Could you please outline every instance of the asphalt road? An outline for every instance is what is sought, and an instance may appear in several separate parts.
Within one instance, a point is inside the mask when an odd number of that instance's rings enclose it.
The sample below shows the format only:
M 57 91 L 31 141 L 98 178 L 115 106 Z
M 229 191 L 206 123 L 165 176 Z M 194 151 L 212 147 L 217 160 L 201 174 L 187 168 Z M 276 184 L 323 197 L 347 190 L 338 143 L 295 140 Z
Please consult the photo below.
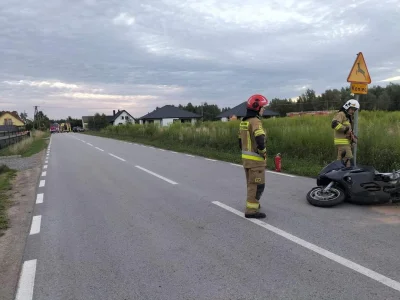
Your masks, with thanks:
M 253 221 L 243 218 L 246 191 L 243 168 L 237 165 L 114 140 L 72 133 L 52 135 L 48 159 L 44 167 L 34 212 L 31 233 L 28 237 L 17 298 L 49 300 L 62 299 L 147 299 L 151 300 L 168 299 L 400 299 L 400 217 L 375 208 L 344 204 L 330 209 L 322 209 L 308 205 L 305 198 L 307 191 L 315 184 L 313 179 L 272 173 L 266 173 L 266 189 L 262 199 L 262 209 L 267 215 L 267 219 Z

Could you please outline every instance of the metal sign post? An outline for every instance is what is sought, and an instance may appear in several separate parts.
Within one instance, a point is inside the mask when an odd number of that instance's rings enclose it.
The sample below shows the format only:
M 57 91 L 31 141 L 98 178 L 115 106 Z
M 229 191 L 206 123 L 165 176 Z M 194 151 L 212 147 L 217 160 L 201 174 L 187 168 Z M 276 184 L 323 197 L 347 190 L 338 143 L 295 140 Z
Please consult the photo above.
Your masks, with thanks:
M 365 61 L 362 53 L 359 52 L 351 70 L 346 81 L 351 83 L 351 92 L 355 95 L 355 99 L 359 102 L 359 94 L 368 94 L 368 86 L 371 82 L 371 78 Z M 353 131 L 355 136 L 358 136 L 358 120 L 359 112 L 357 109 L 354 115 L 354 120 Z M 354 166 L 357 162 L 357 143 L 355 143 L 353 148 Z

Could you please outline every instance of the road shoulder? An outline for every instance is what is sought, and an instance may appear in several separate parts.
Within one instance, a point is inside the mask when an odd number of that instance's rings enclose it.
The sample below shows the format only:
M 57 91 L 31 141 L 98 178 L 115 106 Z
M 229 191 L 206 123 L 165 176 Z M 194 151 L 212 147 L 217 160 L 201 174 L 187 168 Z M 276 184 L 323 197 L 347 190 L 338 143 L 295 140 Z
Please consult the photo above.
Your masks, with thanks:
M 13 300 L 18 281 L 23 256 L 30 225 L 36 197 L 36 191 L 41 170 L 41 166 L 45 155 L 45 151 L 41 151 L 39 155 L 41 159 L 37 160 L 37 164 L 31 168 L 19 171 L 12 181 L 12 189 L 8 192 L 9 196 L 10 206 L 8 210 L 8 229 L 0 233 L 0 263 L 1 267 L 0 280 L 0 299 L 5 300 Z

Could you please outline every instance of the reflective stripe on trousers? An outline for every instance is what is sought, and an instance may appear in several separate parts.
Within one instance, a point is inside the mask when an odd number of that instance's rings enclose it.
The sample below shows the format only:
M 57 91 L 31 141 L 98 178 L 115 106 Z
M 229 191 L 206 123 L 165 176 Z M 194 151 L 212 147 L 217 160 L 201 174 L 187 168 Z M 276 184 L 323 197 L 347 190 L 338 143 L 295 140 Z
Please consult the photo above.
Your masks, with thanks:
M 260 155 L 257 153 L 250 151 L 242 151 L 242 158 L 251 160 L 260 161 L 264 161 L 264 157 Z
M 347 139 L 335 138 L 334 140 L 334 144 L 337 145 L 349 145 L 350 143 L 351 142 Z

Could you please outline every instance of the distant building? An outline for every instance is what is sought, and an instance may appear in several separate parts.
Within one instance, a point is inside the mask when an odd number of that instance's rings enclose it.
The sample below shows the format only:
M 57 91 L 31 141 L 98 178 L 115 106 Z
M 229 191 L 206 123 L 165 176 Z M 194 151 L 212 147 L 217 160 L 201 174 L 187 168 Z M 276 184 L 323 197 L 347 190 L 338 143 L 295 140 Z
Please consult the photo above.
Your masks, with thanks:
M 296 112 L 292 112 L 286 113 L 286 116 L 291 117 L 295 117 L 305 115 L 328 115 L 332 113 L 334 111 L 328 111 L 324 110 L 326 111 L 308 111 Z
M 130 115 L 126 110 L 122 110 L 117 112 L 113 109 L 113 115 L 110 115 L 106 116 L 108 123 L 115 126 L 118 125 L 122 125 L 128 123 L 134 123 L 136 122 L 135 118 Z M 88 129 L 89 119 L 95 116 L 82 116 L 82 128 L 87 129 Z
M 15 130 L 19 128 L 23 128 L 25 126 L 25 122 L 19 116 L 17 111 L 0 111 L 0 131 L 11 131 Z
M 140 124 L 158 124 L 162 126 L 167 126 L 172 123 L 177 122 L 186 123 L 190 123 L 194 124 L 197 120 L 201 118 L 202 116 L 179 108 L 172 105 L 165 105 L 164 107 L 158 108 L 152 112 L 145 115 L 138 119 Z
M 218 115 L 217 116 L 218 119 L 221 119 L 221 121 L 235 120 L 239 118 L 243 118 L 246 114 L 247 108 L 246 109 L 247 101 L 246 101 L 229 110 L 225 111 Z M 280 115 L 279 113 L 266 109 L 265 108 L 263 115 L 264 118 L 279 117 Z

